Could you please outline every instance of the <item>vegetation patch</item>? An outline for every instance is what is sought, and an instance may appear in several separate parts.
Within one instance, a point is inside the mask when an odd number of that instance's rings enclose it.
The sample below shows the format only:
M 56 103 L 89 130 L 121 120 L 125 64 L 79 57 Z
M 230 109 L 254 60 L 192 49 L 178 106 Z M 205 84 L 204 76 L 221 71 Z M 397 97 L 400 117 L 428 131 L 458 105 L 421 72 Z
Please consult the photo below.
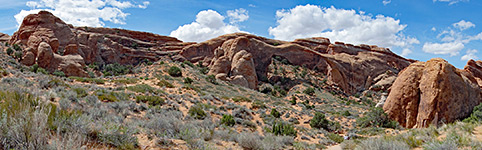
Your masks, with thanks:
M 98 84 L 105 84 L 105 80 L 104 79 L 96 78 L 90 78 L 78 77 L 72 76 L 68 78 L 71 79 L 78 81 L 79 82 L 93 83 Z

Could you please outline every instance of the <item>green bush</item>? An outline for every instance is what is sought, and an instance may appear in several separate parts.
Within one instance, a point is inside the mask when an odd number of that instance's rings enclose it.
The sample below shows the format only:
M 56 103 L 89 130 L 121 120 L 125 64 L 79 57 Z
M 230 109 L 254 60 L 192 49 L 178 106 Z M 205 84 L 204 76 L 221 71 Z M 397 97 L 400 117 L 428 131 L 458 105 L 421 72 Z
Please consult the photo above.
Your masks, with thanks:
M 255 100 L 251 105 L 252 110 L 253 109 L 266 108 L 266 107 L 265 103 L 259 100 Z
M 58 71 L 55 71 L 52 73 L 53 75 L 61 77 L 65 77 L 66 76 L 64 72 L 62 71 L 56 70 Z
M 71 79 L 78 81 L 79 82 L 93 83 L 98 84 L 104 84 L 105 82 L 105 80 L 104 79 L 96 78 L 88 78 L 78 77 L 72 76 L 68 78 Z M 40 67 L 39 70 L 41 69 Z
M 106 102 L 116 102 L 120 100 L 116 97 L 116 96 L 114 92 L 107 92 L 103 90 L 98 91 L 96 92 L 97 96 L 99 99 L 100 100 Z
M 7 47 L 6 53 L 7 51 L 7 55 L 11 55 L 15 52 L 14 51 L 13 49 L 9 47 L 8 49 Z
M 223 116 L 221 120 L 221 124 L 223 124 L 227 126 L 233 126 L 235 125 L 235 121 L 233 116 L 231 115 L 227 115 L 223 114 Z
M 150 86 L 151 85 L 143 84 L 140 84 L 136 85 L 127 87 L 127 90 L 134 91 L 132 92 L 144 93 L 148 92 L 153 93 L 155 93 L 156 88 L 155 90 L 155 88 Z
M 167 71 L 170 76 L 176 77 L 180 77 L 182 76 L 182 72 L 181 69 L 175 66 L 171 66 L 168 70 L 169 71 Z
M 196 119 L 204 119 L 207 115 L 203 109 L 201 108 L 203 107 L 196 105 L 192 105 L 188 112 L 188 113 L 190 116 Z
M 132 84 L 137 83 L 139 79 L 135 78 L 127 78 L 123 79 L 117 79 L 112 81 L 116 83 L 127 84 Z
M 15 49 L 17 51 L 22 51 L 21 47 L 17 44 L 13 44 L 12 47 L 13 45 L 13 49 Z
M 351 116 L 352 114 L 347 110 L 343 112 L 342 115 L 345 116 Z
M 482 103 L 478 104 L 480 105 L 474 107 L 471 115 L 467 118 L 462 121 L 464 122 L 469 122 L 473 123 L 482 122 Z
M 315 92 L 314 88 L 310 87 L 306 89 L 302 92 L 308 95 L 313 96 Z
M 202 74 L 207 74 L 209 72 L 209 68 L 207 67 L 200 67 L 199 70 Z
M 335 131 L 339 129 L 341 127 L 339 123 L 335 122 L 332 122 L 326 119 L 324 114 L 323 114 L 319 112 L 315 112 L 315 116 L 310 120 L 310 126 L 313 128 L 321 129 L 322 128 L 328 131 Z
M 280 122 L 279 122 L 272 124 L 272 133 L 275 135 L 292 136 L 297 136 L 297 132 L 294 128 L 293 125 Z
M 194 64 L 189 61 L 187 61 L 187 60 L 182 63 L 185 64 L 191 67 L 194 67 Z
M 390 120 L 388 117 L 388 115 L 384 112 L 382 108 L 377 107 L 375 108 L 370 109 L 370 111 L 366 112 L 363 117 L 359 118 L 356 120 L 356 124 L 360 127 L 377 127 L 394 128 L 398 128 L 398 122 Z
M 206 80 L 207 81 L 213 84 L 217 84 L 216 79 L 214 75 L 209 75 L 205 78 Z
M 164 80 L 160 80 L 160 83 L 159 81 L 157 85 L 161 87 L 174 88 L 174 86 L 170 83 L 167 81 L 163 79 Z
M 274 108 L 273 107 L 270 114 L 274 117 L 276 118 L 280 118 L 281 117 L 281 113 L 279 112 Z
M 194 82 L 193 79 L 192 79 L 188 77 L 187 77 L 183 79 L 183 82 L 186 84 L 192 84 Z
M 236 96 L 231 99 L 235 102 L 251 102 L 252 100 L 246 97 L 242 96 Z
M 16 51 L 14 54 L 14 58 L 19 59 L 21 59 L 23 55 L 23 52 L 21 51 Z
M 140 95 L 136 96 L 136 101 L 137 103 L 142 102 L 147 102 L 149 105 L 154 106 L 160 105 L 164 104 L 165 100 L 162 98 L 158 96 L 151 96 Z
M 84 97 L 88 95 L 87 91 L 83 88 L 72 88 L 73 91 L 76 92 L 78 97 Z
M 289 101 L 291 105 L 296 105 L 297 104 L 296 99 L 297 98 L 293 95 L 291 98 L 291 100 Z
M 130 65 L 121 65 L 117 63 L 113 63 L 115 64 L 108 64 L 104 66 L 102 71 L 105 76 L 110 76 L 114 75 L 115 76 L 127 74 L 132 72 L 132 66 Z
M 326 136 L 333 141 L 337 143 L 342 143 L 344 140 L 345 139 L 341 136 L 333 133 L 328 133 Z
M 35 64 L 31 66 L 31 71 L 37 73 L 39 68 L 38 64 Z

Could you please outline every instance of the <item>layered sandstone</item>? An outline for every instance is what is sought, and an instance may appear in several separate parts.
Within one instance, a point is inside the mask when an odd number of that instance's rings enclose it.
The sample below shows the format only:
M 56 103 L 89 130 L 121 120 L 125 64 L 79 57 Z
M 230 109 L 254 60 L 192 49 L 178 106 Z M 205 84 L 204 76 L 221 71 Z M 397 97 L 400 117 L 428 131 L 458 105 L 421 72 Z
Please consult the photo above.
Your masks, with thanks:
M 68 76 L 86 76 L 87 74 L 84 69 L 86 64 L 96 63 L 101 65 L 113 63 L 126 64 L 136 64 L 146 59 L 152 61 L 156 61 L 161 56 L 181 50 L 183 47 L 193 43 L 184 43 L 172 37 L 162 36 L 150 33 L 125 30 L 121 29 L 81 27 L 74 27 L 64 22 L 49 12 L 45 11 L 41 11 L 37 14 L 32 14 L 25 17 L 18 31 L 14 33 L 10 39 L 10 43 L 20 45 L 23 49 L 23 57 L 20 61 L 26 65 L 32 65 L 36 63 L 48 70 L 52 72 L 58 70 L 63 71 Z
M 364 45 L 356 46 L 339 42 L 332 44 L 327 38 L 317 38 L 299 39 L 292 42 L 288 42 L 269 39 L 253 35 L 241 33 L 235 33 L 221 36 L 201 43 L 191 45 L 184 48 L 180 54 L 183 58 L 193 62 L 201 62 L 210 68 L 209 74 L 227 76 L 227 79 L 244 78 L 249 82 L 247 87 L 255 89 L 257 84 L 257 79 L 266 78 L 268 66 L 270 65 L 272 57 L 279 56 L 287 60 L 294 65 L 305 66 L 310 69 L 318 71 L 328 75 L 328 83 L 339 87 L 347 93 L 351 94 L 363 91 L 378 83 L 385 85 L 386 91 L 398 72 L 409 65 L 412 61 L 401 57 L 384 48 L 373 46 Z M 247 65 L 238 65 L 240 52 L 245 56 L 243 61 Z M 244 68 L 242 72 L 235 71 Z
M 450 122 L 467 117 L 472 111 L 473 107 L 477 105 L 482 101 L 481 94 L 481 89 L 477 84 L 476 80 L 473 75 L 465 70 L 457 69 L 446 61 L 440 58 L 436 58 L 425 62 L 417 62 L 412 64 L 399 73 L 398 77 L 392 85 L 391 90 L 383 108 L 389 117 L 397 121 L 403 126 L 408 128 L 419 127 L 426 127 L 432 124 L 437 125 Z

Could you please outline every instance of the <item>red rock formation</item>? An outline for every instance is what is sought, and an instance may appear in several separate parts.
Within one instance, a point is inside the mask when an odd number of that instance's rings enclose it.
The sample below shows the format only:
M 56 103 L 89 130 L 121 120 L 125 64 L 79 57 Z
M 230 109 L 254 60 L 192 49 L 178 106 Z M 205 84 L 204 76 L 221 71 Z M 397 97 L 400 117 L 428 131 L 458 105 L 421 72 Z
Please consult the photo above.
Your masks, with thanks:
M 446 61 L 440 58 L 436 58 L 425 62 L 417 62 L 412 64 L 399 73 L 398 77 L 392 85 L 391 90 L 383 108 L 389 117 L 397 121 L 403 126 L 408 128 L 419 127 L 426 127 L 432 124 L 438 125 L 443 123 L 447 123 L 467 117 L 472 111 L 473 107 L 479 104 L 482 100 L 482 91 L 477 84 L 474 77 L 469 73 L 464 70 L 457 69 Z
M 45 11 L 41 11 L 37 14 L 32 14 L 25 17 L 18 31 L 14 33 L 10 39 L 10 43 L 15 44 L 19 44 L 24 50 L 21 62 L 26 65 L 32 65 L 36 63 L 50 71 L 60 70 L 65 72 L 66 76 L 87 76 L 87 74 L 83 69 L 85 65 L 95 62 L 99 64 L 117 63 L 122 64 L 136 64 L 146 59 L 153 61 L 158 60 L 160 56 L 179 51 L 185 46 L 194 43 L 184 43 L 172 37 L 162 36 L 150 33 L 124 30 L 120 29 L 80 27 L 75 27 L 67 24 L 49 12 Z M 42 49 L 42 54 L 39 53 Z
M 411 61 L 394 54 L 388 49 L 365 45 L 355 46 L 341 43 L 335 44 L 331 44 L 329 40 L 325 38 L 317 38 L 299 39 L 292 42 L 279 41 L 242 33 L 235 33 L 221 36 L 204 42 L 188 46 L 181 51 L 180 55 L 192 62 L 202 61 L 206 65 L 210 67 L 210 74 L 216 75 L 222 73 L 229 75 L 233 78 L 232 69 L 235 60 L 234 58 L 237 53 L 241 51 L 245 51 L 251 54 L 256 74 L 252 74 L 252 78 L 262 78 L 266 77 L 267 69 L 273 56 L 279 56 L 285 58 L 292 64 L 302 66 L 322 72 L 329 76 L 328 83 L 338 86 L 348 93 L 354 93 L 368 89 L 372 85 L 377 83 L 371 79 L 376 78 L 380 80 L 385 79 L 377 76 L 387 75 L 387 70 L 392 73 L 387 76 L 395 76 L 402 69 L 409 65 Z M 257 82 L 247 80 L 251 86 Z
M 482 88 L 482 61 L 480 60 L 476 61 L 472 60 L 469 60 L 464 68 L 464 70 L 472 75 L 473 75 L 477 82 L 480 87 Z

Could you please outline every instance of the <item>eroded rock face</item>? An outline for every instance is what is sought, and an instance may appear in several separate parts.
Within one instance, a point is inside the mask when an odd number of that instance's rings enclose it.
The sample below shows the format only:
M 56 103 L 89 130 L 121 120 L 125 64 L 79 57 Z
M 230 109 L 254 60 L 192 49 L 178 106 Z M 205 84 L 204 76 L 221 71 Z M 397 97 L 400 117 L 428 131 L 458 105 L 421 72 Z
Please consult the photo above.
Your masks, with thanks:
M 279 41 L 242 33 L 235 33 L 221 36 L 201 43 L 191 45 L 184 48 L 180 54 L 183 58 L 194 63 L 200 61 L 209 66 L 210 70 L 209 74 L 216 75 L 222 73 L 228 75 L 228 79 L 238 75 L 234 73 L 235 61 L 237 61 L 236 55 L 240 52 L 250 54 L 252 59 L 255 73 L 244 73 L 243 75 L 248 81 L 249 87 L 255 89 L 256 87 L 250 86 L 258 79 L 267 78 L 267 69 L 271 62 L 272 57 L 279 56 L 287 60 L 294 65 L 305 66 L 310 69 L 318 71 L 328 75 L 328 83 L 339 87 L 347 93 L 353 94 L 368 89 L 376 83 L 385 85 L 394 81 L 389 77 L 395 77 L 400 70 L 408 66 L 412 61 L 401 57 L 384 48 L 365 45 L 355 46 L 338 42 L 334 44 L 330 43 L 329 39 L 323 38 L 317 38 L 299 39 L 292 42 Z M 392 72 L 383 77 L 378 77 L 388 72 Z M 375 77 L 378 81 L 373 81 Z
M 473 75 L 477 82 L 480 87 L 482 88 L 482 61 L 480 60 L 476 61 L 472 60 L 469 60 L 464 68 L 464 70 L 472 75 Z
M 467 117 L 472 111 L 473 107 L 477 105 L 482 101 L 481 94 L 481 89 L 477 84 L 473 76 L 465 71 L 457 69 L 446 61 L 440 58 L 436 58 L 425 62 L 417 62 L 412 64 L 399 73 L 398 77 L 393 84 L 389 95 L 383 107 L 388 116 L 397 121 L 403 126 L 408 128 L 421 127 L 426 127 L 432 124 L 437 125 L 444 123 L 448 123 Z
M 136 64 L 146 59 L 152 61 L 158 60 L 161 56 L 180 51 L 183 47 L 194 43 L 184 43 L 175 38 L 143 32 L 131 31 L 119 29 L 80 27 L 74 27 L 64 22 L 57 17 L 46 11 L 41 11 L 37 14 L 32 14 L 25 17 L 18 31 L 10 37 L 4 35 L 0 35 L 0 39 L 9 38 L 9 43 L 20 45 L 23 50 L 23 57 L 21 62 L 26 65 L 32 65 L 36 63 L 48 70 L 52 72 L 57 70 L 64 71 L 67 76 L 87 76 L 84 65 L 93 63 L 102 64 L 118 63 L 121 64 Z

